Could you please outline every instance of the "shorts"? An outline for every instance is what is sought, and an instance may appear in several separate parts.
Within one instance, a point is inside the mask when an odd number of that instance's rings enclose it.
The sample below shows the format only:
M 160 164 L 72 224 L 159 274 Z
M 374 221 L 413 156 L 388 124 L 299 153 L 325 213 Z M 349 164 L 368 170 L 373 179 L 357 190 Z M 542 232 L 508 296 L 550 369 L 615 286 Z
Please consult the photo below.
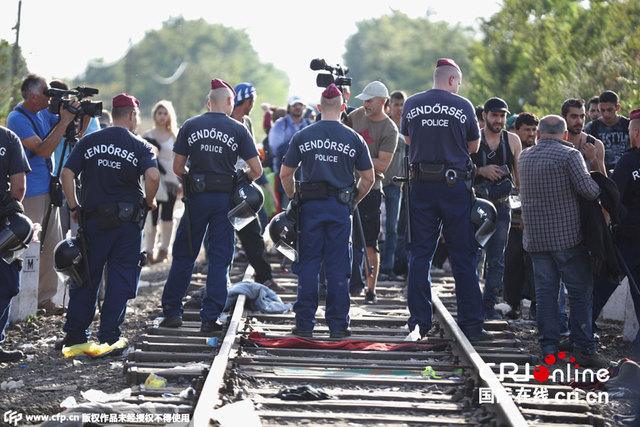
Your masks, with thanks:
M 357 206 L 360 216 L 366 244 L 366 247 L 373 247 L 376 252 L 379 252 L 378 243 L 378 239 L 381 227 L 381 209 L 382 191 L 373 189 L 361 201 Z M 359 233 L 357 227 L 354 232 Z M 360 241 L 360 238 L 354 240 Z

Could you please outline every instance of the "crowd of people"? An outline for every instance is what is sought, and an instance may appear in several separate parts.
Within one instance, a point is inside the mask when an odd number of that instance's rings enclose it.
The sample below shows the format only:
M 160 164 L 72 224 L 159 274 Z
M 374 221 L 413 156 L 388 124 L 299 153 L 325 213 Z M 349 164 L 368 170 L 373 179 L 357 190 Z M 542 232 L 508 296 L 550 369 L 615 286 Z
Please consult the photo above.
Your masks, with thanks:
M 274 281 L 263 237 L 269 218 L 261 202 L 267 192 L 282 220 L 296 230 L 292 238 L 285 228 L 271 235 L 296 247 L 292 271 L 298 275 L 294 335 L 312 338 L 322 281 L 326 290 L 326 318 L 331 338 L 348 338 L 350 297 L 364 294 L 365 304 L 377 304 L 377 280 L 407 281 L 408 339 L 425 339 L 432 326 L 431 271 L 447 257 L 456 286 L 458 324 L 471 342 L 492 339 L 483 328 L 484 320 L 521 318 L 523 297 L 532 300 L 528 316 L 537 322 L 540 347 L 544 355 L 570 349 L 582 366 L 606 366 L 597 352 L 597 317 L 622 278 L 628 276 L 635 304 L 639 309 L 640 250 L 640 109 L 622 117 L 617 93 L 608 90 L 588 101 L 573 97 L 558 103 L 558 111 L 541 118 L 528 112 L 511 115 L 508 104 L 496 95 L 477 107 L 458 94 L 463 72 L 454 60 L 444 58 L 435 63 L 433 88 L 410 96 L 400 90 L 390 91 L 382 81 L 370 81 L 356 97 L 363 104 L 348 108 L 349 86 L 330 85 L 321 92 L 317 108 L 291 95 L 286 109 L 263 103 L 265 139 L 258 150 L 250 117 L 258 90 L 248 81 L 233 86 L 218 77 L 211 81 L 206 112 L 179 124 L 171 101 L 159 100 L 152 108 L 153 127 L 137 136 L 141 104 L 133 95 L 119 94 L 99 118 L 83 117 L 77 129 L 78 143 L 67 131 L 77 117 L 78 102 L 70 99 L 57 115 L 48 111 L 47 87 L 67 87 L 31 73 L 22 82 L 22 101 L 10 114 L 0 134 L 0 216 L 6 229 L 16 212 L 44 225 L 37 306 L 45 314 L 59 314 L 65 309 L 52 301 L 59 289 L 57 272 L 68 276 L 69 300 L 61 347 L 88 342 L 101 287 L 105 288 L 97 339 L 112 346 L 120 341 L 127 300 L 135 297 L 141 269 L 145 263 L 171 262 L 162 297 L 163 327 L 182 326 L 183 301 L 203 242 L 208 258 L 206 291 L 201 310 L 201 331 L 221 330 L 220 316 L 225 303 L 237 236 L 259 283 L 278 293 L 286 291 Z M 11 299 L 19 290 L 19 258 L 0 261 L 0 346 L 4 339 Z M 186 207 L 175 230 L 174 208 L 180 198 Z M 21 352 L 0 350 L 0 361 L 18 360 Z M 249 219 L 240 226 L 231 220 L 249 205 Z M 501 296 L 510 310 L 495 310 Z M 274 172 L 273 184 L 265 173 Z M 638 337 L 633 348 L 640 353 Z

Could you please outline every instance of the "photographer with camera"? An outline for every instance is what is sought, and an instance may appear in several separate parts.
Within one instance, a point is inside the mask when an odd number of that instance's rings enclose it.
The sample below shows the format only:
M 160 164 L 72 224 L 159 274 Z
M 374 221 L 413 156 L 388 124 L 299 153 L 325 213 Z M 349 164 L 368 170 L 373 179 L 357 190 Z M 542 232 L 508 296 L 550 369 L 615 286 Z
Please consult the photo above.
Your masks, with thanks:
M 61 170 L 73 147 L 69 143 L 65 146 L 66 137 L 63 137 L 54 152 L 54 175 L 59 176 Z M 70 214 L 66 200 L 63 200 L 63 204 L 60 208 L 60 220 L 63 238 L 67 236 L 67 233 L 70 229 L 72 235 L 76 233 L 77 229 L 77 225 L 70 218 Z M 97 117 L 83 117 L 79 129 L 77 129 L 77 137 L 79 138 L 94 132 L 100 129 L 100 124 Z M 50 88 L 65 91 L 69 91 L 68 84 L 60 80 L 54 80 L 49 83 Z M 51 108 L 43 111 L 45 115 L 50 116 L 52 121 L 56 121 L 59 115 L 50 111 Z M 63 97 L 68 100 L 68 94 Z M 66 132 L 69 133 L 69 128 Z
M 301 221 L 297 224 L 300 250 L 298 260 L 293 266 L 293 270 L 298 276 L 298 293 L 294 307 L 296 324 L 291 333 L 311 339 L 316 321 L 315 316 L 318 305 L 318 278 L 323 261 L 327 280 L 326 319 L 331 338 L 343 338 L 349 336 L 349 309 L 350 301 L 347 286 L 350 270 L 349 241 L 351 230 L 351 214 L 358 203 L 366 196 L 374 181 L 373 165 L 363 138 L 340 122 L 341 113 L 345 107 L 341 93 L 333 83 L 322 92 L 319 108 L 323 114 L 323 119 L 294 134 L 283 162 L 280 177 L 288 196 L 293 199 L 287 211 L 295 208 Z M 296 187 L 293 174 L 300 168 L 300 181 Z M 354 170 L 358 171 L 359 179 L 355 183 Z
M 496 230 L 484 247 L 486 255 L 485 285 L 483 295 L 483 307 L 485 320 L 502 319 L 501 315 L 494 309 L 499 292 L 503 285 L 504 265 L 504 256 L 511 220 L 511 209 L 509 203 L 509 196 L 518 185 L 517 163 L 519 155 L 522 150 L 520 139 L 517 134 L 505 130 L 506 118 L 509 113 L 507 103 L 500 98 L 494 97 L 485 101 L 483 115 L 486 127 L 481 130 L 481 140 L 478 152 L 471 154 L 471 158 L 478 169 L 474 185 L 478 196 L 490 200 L 495 206 L 497 211 Z
M 47 224 L 43 224 L 51 202 L 51 187 L 53 167 L 55 160 L 54 152 L 60 143 L 68 126 L 76 118 L 76 113 L 70 110 L 80 108 L 79 101 L 69 101 L 67 108 L 61 109 L 59 118 L 47 115 L 45 110 L 49 107 L 49 96 L 43 94 L 48 87 L 45 77 L 29 73 L 22 82 L 21 91 L 23 99 L 7 117 L 7 127 L 15 132 L 20 139 L 32 170 L 27 176 L 27 190 L 23 201 L 25 213 L 33 222 L 42 224 L 48 231 L 43 241 L 44 249 L 40 257 L 38 296 L 38 309 L 44 309 L 47 315 L 63 313 L 63 308 L 52 301 L 58 289 L 58 277 L 53 267 L 53 251 L 56 243 L 62 239 L 59 211 L 56 207 L 51 210 Z

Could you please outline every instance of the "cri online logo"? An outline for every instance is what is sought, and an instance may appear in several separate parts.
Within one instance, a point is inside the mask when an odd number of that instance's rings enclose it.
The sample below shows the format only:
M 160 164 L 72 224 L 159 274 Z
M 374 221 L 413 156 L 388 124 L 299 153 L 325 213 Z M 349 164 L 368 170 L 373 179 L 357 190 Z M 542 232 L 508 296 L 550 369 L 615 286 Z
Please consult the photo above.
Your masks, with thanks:
M 538 383 L 543 383 L 550 379 L 555 383 L 566 383 L 574 381 L 579 382 L 606 382 L 610 376 L 609 370 L 605 368 L 600 369 L 596 371 L 589 369 L 578 370 L 579 364 L 575 363 L 575 357 L 569 356 L 561 350 L 557 355 L 547 354 L 544 359 L 546 365 L 551 366 L 557 363 L 565 366 L 552 369 L 543 365 L 539 365 L 534 368 L 532 374 L 529 363 L 525 363 L 524 374 L 518 374 L 518 364 L 510 362 L 503 362 L 499 364 L 498 380 L 502 381 L 509 379 L 515 382 L 528 382 L 531 375 Z M 491 369 L 496 363 L 486 363 L 487 369 Z

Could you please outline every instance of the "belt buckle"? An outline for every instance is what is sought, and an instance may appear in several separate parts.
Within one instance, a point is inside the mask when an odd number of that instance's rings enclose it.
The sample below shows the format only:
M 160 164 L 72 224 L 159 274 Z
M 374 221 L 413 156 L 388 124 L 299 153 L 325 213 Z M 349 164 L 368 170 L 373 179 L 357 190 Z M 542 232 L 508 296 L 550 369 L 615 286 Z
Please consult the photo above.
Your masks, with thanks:
M 457 172 L 453 169 L 450 168 L 445 171 L 445 181 L 449 187 L 454 186 L 457 180 Z

